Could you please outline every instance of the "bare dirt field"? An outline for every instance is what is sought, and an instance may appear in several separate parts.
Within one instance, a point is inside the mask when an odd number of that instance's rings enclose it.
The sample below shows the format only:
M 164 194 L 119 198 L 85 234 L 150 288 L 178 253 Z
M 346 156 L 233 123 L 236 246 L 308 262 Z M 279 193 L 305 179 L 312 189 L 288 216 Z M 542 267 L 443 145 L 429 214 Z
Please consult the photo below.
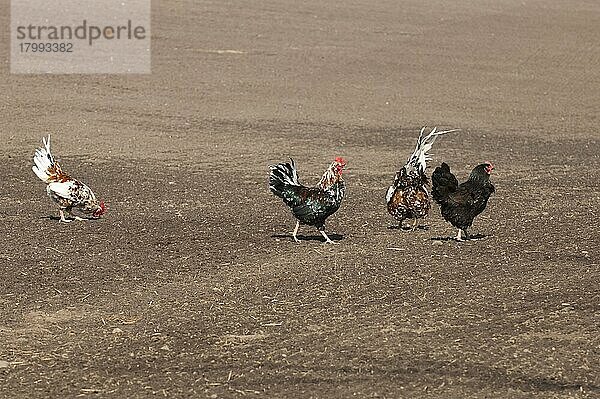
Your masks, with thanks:
M 419 1 L 164 1 L 153 2 L 152 75 L 29 76 L 9 75 L 8 45 L 1 46 L 0 97 L 0 398 L 139 397 L 280 398 L 600 398 L 600 156 L 600 24 L 600 4 L 596 1 Z M 435 142 L 433 167 L 445 160 L 463 180 L 474 165 L 489 159 L 497 166 L 492 179 L 498 190 L 471 230 L 486 238 L 462 243 L 439 239 L 456 234 L 435 205 L 425 228 L 412 233 L 390 229 L 383 196 L 396 171 L 412 150 L 420 127 L 424 125 L 462 129 Z M 303 182 L 314 183 L 336 155 L 348 159 L 347 195 L 340 210 L 328 221 L 327 230 L 340 245 L 325 245 L 315 229 L 302 228 L 303 243 L 292 242 L 293 219 L 285 206 L 267 191 L 268 165 L 294 156 Z M 56 209 L 30 168 L 33 151 L 47 131 L 53 133 L 54 149 L 66 170 L 87 183 L 111 205 L 108 215 L 97 222 L 59 224 Z M 1 2 L 0 22 L 8 27 L 8 2 Z M 8 28 L 0 32 L 3 44 L 8 42 Z

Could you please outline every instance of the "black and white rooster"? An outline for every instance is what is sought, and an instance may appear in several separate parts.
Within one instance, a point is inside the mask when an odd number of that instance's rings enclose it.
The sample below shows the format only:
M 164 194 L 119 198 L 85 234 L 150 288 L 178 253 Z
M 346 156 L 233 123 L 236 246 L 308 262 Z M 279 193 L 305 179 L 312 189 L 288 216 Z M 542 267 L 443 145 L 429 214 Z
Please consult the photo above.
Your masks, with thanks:
M 299 183 L 297 170 L 292 158 L 289 162 L 270 165 L 269 187 L 272 193 L 283 199 L 284 203 L 290 208 L 297 221 L 293 234 L 294 241 L 299 242 L 297 235 L 300 224 L 315 226 L 328 243 L 334 243 L 327 235 L 324 230 L 325 220 L 339 209 L 345 193 L 345 184 L 342 178 L 342 173 L 347 161 L 338 156 L 327 169 L 319 182 L 315 187 L 306 187 Z

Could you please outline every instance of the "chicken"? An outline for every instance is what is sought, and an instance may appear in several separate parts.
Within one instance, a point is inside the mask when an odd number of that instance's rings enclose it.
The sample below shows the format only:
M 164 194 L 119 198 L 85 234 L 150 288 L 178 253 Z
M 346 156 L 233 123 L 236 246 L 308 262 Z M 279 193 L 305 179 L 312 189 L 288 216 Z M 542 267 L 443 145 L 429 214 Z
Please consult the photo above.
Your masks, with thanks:
M 435 169 L 432 176 L 433 187 L 432 192 L 433 198 L 440 206 L 442 215 L 445 220 L 449 222 L 458 229 L 456 240 L 461 241 L 468 238 L 467 230 L 472 224 L 476 216 L 483 212 L 486 207 L 489 197 L 495 192 L 495 188 L 490 180 L 490 175 L 494 167 L 491 162 L 486 162 L 475 167 L 472 171 L 468 180 L 459 185 L 457 179 L 450 171 L 449 167 L 445 162 Z
M 315 226 L 328 243 L 334 243 L 324 231 L 325 220 L 339 209 L 345 193 L 345 184 L 342 178 L 342 173 L 347 161 L 338 156 L 327 169 L 319 182 L 315 187 L 306 187 L 299 183 L 297 170 L 293 159 L 288 163 L 281 163 L 270 166 L 269 188 L 274 194 L 283 199 L 284 203 L 289 206 L 297 221 L 293 234 L 294 241 L 299 242 L 297 235 L 300 224 Z
M 47 184 L 46 190 L 51 199 L 59 205 L 60 222 L 70 222 L 73 220 L 87 220 L 72 214 L 73 208 L 82 211 L 85 215 L 89 215 L 88 219 L 92 218 L 96 219 L 100 217 L 106 212 L 107 208 L 104 201 L 98 201 L 92 191 L 88 186 L 77 180 L 73 179 L 63 171 L 52 155 L 50 149 L 50 134 L 47 139 L 43 138 L 43 148 L 38 148 L 33 158 L 34 165 L 32 169 L 39 179 Z M 65 211 L 69 215 L 72 219 L 65 218 Z
M 404 219 L 413 219 L 412 230 L 414 231 L 418 224 L 418 219 L 423 218 L 428 215 L 431 205 L 431 201 L 426 187 L 428 183 L 428 179 L 424 172 L 427 167 L 427 161 L 432 160 L 428 153 L 437 137 L 444 134 L 456 131 L 456 130 L 437 131 L 437 128 L 433 128 L 428 135 L 424 137 L 425 127 L 423 127 L 420 132 L 416 147 L 406 164 L 396 174 L 393 183 L 387 190 L 386 199 L 388 212 L 399 222 L 399 227 L 402 228 Z

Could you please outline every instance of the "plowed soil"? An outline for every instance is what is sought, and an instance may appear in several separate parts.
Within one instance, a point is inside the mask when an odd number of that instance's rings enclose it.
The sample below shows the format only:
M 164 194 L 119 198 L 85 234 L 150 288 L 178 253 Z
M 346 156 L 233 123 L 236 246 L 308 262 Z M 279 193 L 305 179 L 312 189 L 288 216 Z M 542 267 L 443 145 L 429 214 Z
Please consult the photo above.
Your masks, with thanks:
M 596 1 L 431 1 L 244 1 L 155 1 L 153 5 L 153 74 L 147 75 L 10 76 L 8 46 L 2 46 L 0 84 L 0 398 L 140 397 L 278 398 L 600 398 L 600 184 L 599 180 L 600 4 Z M 497 191 L 471 231 L 482 239 L 459 243 L 447 238 L 456 234 L 436 207 L 416 232 L 391 229 L 383 198 L 394 174 L 411 152 L 421 125 L 462 129 L 435 142 L 432 167 L 445 160 L 462 181 L 474 165 L 489 159 L 497 166 L 492 177 Z M 334 156 L 347 158 L 347 195 L 339 211 L 327 221 L 327 231 L 339 245 L 326 245 L 316 230 L 303 226 L 299 245 L 290 238 L 295 222 L 286 207 L 267 188 L 268 165 L 294 156 L 303 183 L 314 184 Z M 52 132 L 54 150 L 64 169 L 85 182 L 111 206 L 101 221 L 58 223 L 57 210 L 30 169 L 32 153 L 47 132 Z M 1 4 L 0 21 L 8 27 L 8 4 Z M 0 36 L 8 43 L 8 28 Z

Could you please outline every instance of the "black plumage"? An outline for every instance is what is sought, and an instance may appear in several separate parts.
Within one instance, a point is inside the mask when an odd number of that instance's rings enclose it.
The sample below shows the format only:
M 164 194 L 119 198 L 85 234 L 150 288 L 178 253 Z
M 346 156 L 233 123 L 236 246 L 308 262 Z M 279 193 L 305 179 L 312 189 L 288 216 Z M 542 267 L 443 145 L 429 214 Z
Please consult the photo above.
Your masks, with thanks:
M 457 240 L 463 240 L 462 233 L 464 233 L 464 238 L 468 239 L 467 229 L 471 227 L 475 217 L 484 211 L 491 194 L 495 192 L 495 188 L 489 178 L 494 167 L 491 163 L 487 162 L 474 167 L 467 181 L 459 184 L 457 179 L 451 172 L 449 167 L 445 162 L 435 169 L 432 176 L 432 195 L 435 201 L 440 205 L 441 213 L 445 220 L 449 222 L 458 229 Z
M 293 215 L 298 221 L 292 237 L 298 242 L 297 235 L 299 223 L 316 227 L 323 236 L 327 242 L 332 242 L 326 234 L 324 228 L 326 219 L 339 209 L 345 193 L 345 184 L 342 178 L 342 172 L 347 162 L 338 156 L 325 172 L 317 186 L 313 187 L 307 187 L 300 184 L 298 180 L 298 176 L 294 161 L 290 158 L 290 162 L 282 163 L 270 166 L 269 186 L 272 193 L 283 199 L 284 203 L 291 209 Z

